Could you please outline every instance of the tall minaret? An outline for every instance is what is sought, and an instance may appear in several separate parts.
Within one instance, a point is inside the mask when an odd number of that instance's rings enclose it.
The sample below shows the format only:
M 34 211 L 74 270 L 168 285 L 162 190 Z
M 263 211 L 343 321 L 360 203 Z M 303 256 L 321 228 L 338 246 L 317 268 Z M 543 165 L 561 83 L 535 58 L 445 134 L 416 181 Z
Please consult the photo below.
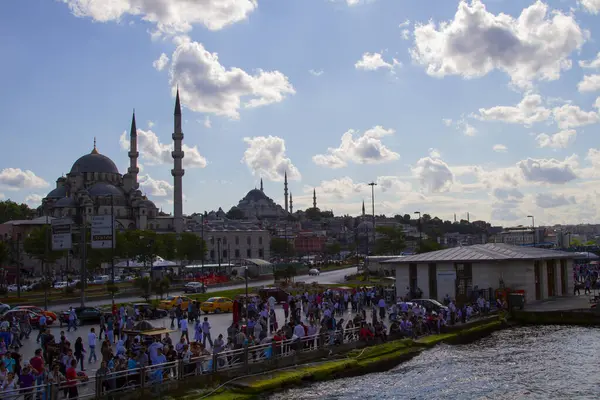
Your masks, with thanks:
M 363 199 L 362 208 L 362 216 L 364 217 L 366 213 L 365 212 L 365 203 Z
M 175 232 L 179 233 L 183 232 L 183 211 L 182 178 L 184 174 L 184 170 L 182 166 L 182 160 L 184 157 L 184 153 L 182 150 L 182 141 L 184 137 L 182 130 L 182 118 L 179 93 L 179 90 L 177 89 L 175 109 L 174 112 L 174 132 L 172 136 L 174 143 L 174 151 L 171 153 L 174 160 L 174 167 L 171 172 L 174 179 L 174 224 Z
M 290 191 L 289 200 L 289 210 L 290 214 L 293 214 L 293 203 L 292 194 Z
M 313 208 L 317 209 L 316 193 L 316 189 L 313 189 Z
M 132 120 L 130 134 L 130 150 L 128 155 L 130 159 L 130 165 L 128 169 L 128 173 L 132 176 L 132 189 L 139 189 L 138 178 L 139 169 L 137 163 L 139 155 L 137 148 L 137 132 L 135 116 L 135 111 L 134 109 Z
M 264 192 L 263 181 L 263 180 L 261 177 L 260 184 L 260 191 L 263 192 Z
M 284 176 L 284 188 L 285 206 L 285 211 L 288 212 L 288 186 L 287 175 L 287 171 L 285 171 Z

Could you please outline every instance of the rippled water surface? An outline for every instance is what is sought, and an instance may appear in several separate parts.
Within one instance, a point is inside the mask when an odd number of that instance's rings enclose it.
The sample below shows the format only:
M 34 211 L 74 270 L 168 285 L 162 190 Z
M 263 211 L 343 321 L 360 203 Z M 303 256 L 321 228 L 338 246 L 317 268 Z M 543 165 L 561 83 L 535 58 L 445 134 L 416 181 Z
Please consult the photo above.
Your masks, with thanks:
M 426 351 L 411 360 L 385 373 L 376 373 L 354 378 L 336 380 L 285 391 L 272 396 L 270 400 L 348 399 L 457 399 L 600 399 L 600 329 L 569 327 L 525 327 L 497 332 L 489 337 L 468 345 L 456 346 L 442 345 Z

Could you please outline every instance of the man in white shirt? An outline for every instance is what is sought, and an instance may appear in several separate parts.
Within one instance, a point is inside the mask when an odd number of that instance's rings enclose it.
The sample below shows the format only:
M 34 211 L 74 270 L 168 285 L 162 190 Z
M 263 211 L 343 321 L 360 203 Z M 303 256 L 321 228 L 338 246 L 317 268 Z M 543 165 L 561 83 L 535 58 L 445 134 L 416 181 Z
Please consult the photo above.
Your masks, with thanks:
M 88 333 L 88 343 L 90 351 L 89 354 L 88 363 L 92 364 L 92 359 L 93 357 L 95 363 L 97 361 L 97 357 L 95 353 L 96 344 L 97 338 L 95 331 L 95 328 L 91 327 L 89 335 Z
M 186 338 L 187 342 L 189 343 L 188 325 L 188 321 L 186 318 L 182 318 L 179 322 L 182 333 L 182 335 L 181 336 Z
M 203 322 L 202 325 L 203 341 L 203 345 L 206 349 L 206 341 L 208 340 L 209 343 L 212 348 L 213 346 L 213 342 L 211 336 L 210 329 L 211 331 L 211 326 L 209 322 L 207 317 L 205 317 Z
M 276 299 L 272 296 L 271 295 L 268 299 L 268 304 L 269 302 L 270 309 L 274 309 L 276 304 Z
M 378 304 L 379 310 L 380 318 L 382 321 L 385 317 L 385 315 L 386 309 L 385 311 L 386 305 L 385 300 L 382 296 L 379 300 Z

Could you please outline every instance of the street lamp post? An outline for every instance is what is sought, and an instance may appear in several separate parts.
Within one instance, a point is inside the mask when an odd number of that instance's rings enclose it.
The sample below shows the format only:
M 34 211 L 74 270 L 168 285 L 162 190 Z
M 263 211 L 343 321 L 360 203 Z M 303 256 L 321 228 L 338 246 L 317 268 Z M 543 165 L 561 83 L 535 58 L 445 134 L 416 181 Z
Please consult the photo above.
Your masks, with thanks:
M 419 218 L 418 221 L 419 239 L 419 248 L 423 247 L 422 246 L 422 229 L 421 222 L 422 224 L 421 217 L 421 212 L 419 211 L 417 211 L 413 213 L 416 214 L 418 214 Z
M 114 197 L 111 193 L 110 197 L 111 201 L 111 306 L 112 306 L 111 310 L 114 310 L 115 306 L 115 243 L 116 245 L 115 236 L 115 226 L 114 203 Z
M 526 217 L 531 218 L 532 222 L 533 240 L 533 245 L 535 248 L 536 242 L 536 238 L 535 221 L 534 217 L 535 216 L 529 215 Z
M 204 229 L 205 219 L 205 215 L 203 212 L 202 217 L 202 221 L 201 232 L 202 240 L 204 243 Z M 204 251 L 202 255 L 201 262 L 202 268 L 204 267 L 205 252 Z M 203 274 L 204 272 L 204 270 L 202 269 Z M 204 247 L 204 244 L 203 245 Z
M 219 238 L 221 237 L 217 238 L 217 253 L 218 265 L 219 273 L 221 270 L 221 238 Z
M 374 204 L 374 187 L 378 184 L 374 182 L 372 182 L 367 185 L 371 186 L 372 196 L 372 211 L 373 231 L 373 242 L 375 242 L 376 235 L 375 230 L 376 221 L 375 217 Z
M 46 216 L 45 235 L 45 244 L 44 248 L 45 258 L 44 262 L 42 266 L 42 271 L 45 275 L 44 282 L 44 310 L 47 311 L 48 309 L 48 296 L 49 274 L 49 269 L 48 262 L 50 239 L 50 227 L 49 223 L 48 216 Z M 44 271 L 44 266 L 45 268 L 45 274 Z
M 248 320 L 248 267 L 249 266 L 245 265 L 245 314 L 246 324 Z

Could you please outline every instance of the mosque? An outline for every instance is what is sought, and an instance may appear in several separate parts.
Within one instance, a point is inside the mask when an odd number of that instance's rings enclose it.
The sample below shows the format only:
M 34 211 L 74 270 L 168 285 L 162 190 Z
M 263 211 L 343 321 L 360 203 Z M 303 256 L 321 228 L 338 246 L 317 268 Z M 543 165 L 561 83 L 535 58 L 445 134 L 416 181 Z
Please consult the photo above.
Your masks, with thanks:
M 138 173 L 139 175 L 137 143 L 137 130 L 134 112 L 132 120 L 130 134 L 130 149 L 128 153 L 130 164 L 126 174 L 122 175 L 113 161 L 98 151 L 95 139 L 92 151 L 76 160 L 69 173 L 57 179 L 55 188 L 42 200 L 41 215 L 55 217 L 70 217 L 91 222 L 91 216 L 108 215 L 114 212 L 117 229 L 146 229 L 166 231 L 182 232 L 184 228 L 182 208 L 182 179 L 184 172 L 182 161 L 184 154 L 182 150 L 183 133 L 181 120 L 182 120 L 179 91 L 177 91 L 174 115 L 174 132 L 172 136 L 174 147 L 172 154 L 174 166 L 171 171 L 174 181 L 174 216 L 160 216 L 157 206 L 139 191 Z

